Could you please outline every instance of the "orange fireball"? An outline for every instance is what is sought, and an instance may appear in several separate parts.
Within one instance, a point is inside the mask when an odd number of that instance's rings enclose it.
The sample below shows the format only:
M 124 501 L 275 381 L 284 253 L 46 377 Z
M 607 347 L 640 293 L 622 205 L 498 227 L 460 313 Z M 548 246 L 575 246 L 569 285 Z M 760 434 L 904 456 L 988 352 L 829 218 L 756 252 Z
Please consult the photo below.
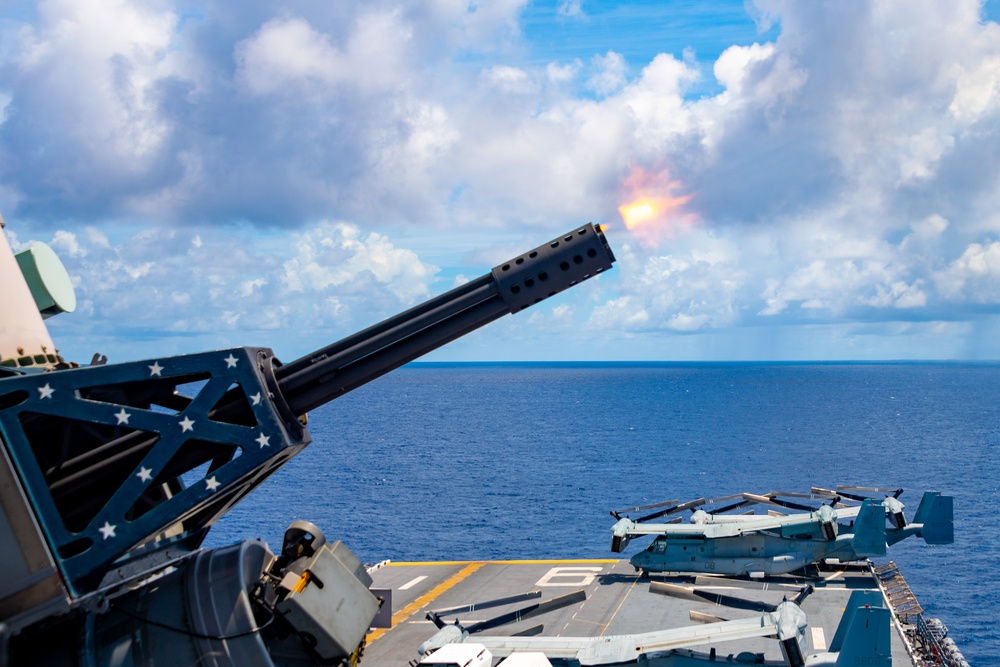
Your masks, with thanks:
M 692 200 L 693 194 L 676 195 L 676 191 L 683 188 L 679 181 L 671 180 L 666 172 L 649 172 L 638 167 L 632 169 L 624 184 L 624 194 L 630 201 L 618 208 L 627 229 L 636 233 L 653 244 L 660 238 L 673 238 L 697 221 L 697 216 L 684 208 Z

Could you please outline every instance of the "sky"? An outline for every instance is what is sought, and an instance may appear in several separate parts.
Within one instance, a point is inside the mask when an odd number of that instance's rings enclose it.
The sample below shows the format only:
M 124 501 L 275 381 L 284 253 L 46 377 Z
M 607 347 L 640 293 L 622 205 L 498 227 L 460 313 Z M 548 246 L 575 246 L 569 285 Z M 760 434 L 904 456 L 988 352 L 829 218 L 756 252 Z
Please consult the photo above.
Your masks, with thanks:
M 122 361 L 247 345 L 270 347 L 288 361 L 478 276 L 493 266 L 589 221 L 604 225 L 618 261 L 609 273 L 454 342 L 429 356 L 435 360 L 763 360 L 1000 359 L 1000 2 L 968 0 L 657 2 L 392 0 L 358 2 L 171 0 L 8 0 L 0 5 L 0 210 L 15 248 L 43 240 L 59 253 L 77 289 L 78 309 L 47 321 L 63 357 L 85 363 L 97 351 Z

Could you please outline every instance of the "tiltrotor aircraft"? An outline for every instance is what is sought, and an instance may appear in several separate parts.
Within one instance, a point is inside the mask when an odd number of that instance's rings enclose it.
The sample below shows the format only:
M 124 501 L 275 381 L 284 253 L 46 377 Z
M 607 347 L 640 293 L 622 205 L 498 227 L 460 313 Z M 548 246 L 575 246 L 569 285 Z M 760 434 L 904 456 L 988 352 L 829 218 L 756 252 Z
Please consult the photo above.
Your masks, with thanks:
M 752 601 L 653 581 L 649 592 L 761 612 L 759 616 L 735 620 L 724 620 L 694 611 L 691 616 L 709 624 L 627 635 L 583 637 L 533 636 L 542 631 L 542 626 L 536 626 L 514 636 L 472 636 L 481 631 L 517 620 L 521 620 L 577 602 L 583 590 L 468 626 L 458 623 L 444 624 L 441 616 L 491 606 L 490 602 L 427 614 L 440 629 L 420 647 L 419 667 L 489 667 L 493 658 L 506 657 L 497 667 L 511 665 L 586 667 L 636 665 L 648 667 L 708 667 L 722 662 L 713 649 L 711 653 L 698 652 L 690 649 L 710 644 L 759 637 L 778 639 L 786 667 L 889 667 L 891 663 L 890 638 L 890 614 L 879 591 L 859 590 L 852 592 L 828 650 L 811 654 L 805 653 L 807 617 L 799 606 L 814 588 L 807 586 L 793 599 L 774 604 Z M 746 654 L 746 660 L 737 659 L 737 663 L 762 664 L 753 654 Z M 494 602 L 510 603 L 512 598 Z M 782 663 L 768 662 L 776 667 Z
M 838 486 L 836 492 L 815 487 L 810 494 L 775 492 L 763 495 L 746 493 L 709 500 L 703 498 L 683 503 L 671 501 L 610 512 L 618 520 L 612 528 L 612 552 L 619 553 L 636 537 L 650 535 L 656 536 L 646 549 L 634 555 L 629 561 L 637 571 L 714 573 L 732 576 L 775 575 L 792 572 L 828 558 L 846 562 L 885 555 L 887 547 L 911 535 L 921 536 L 927 544 L 948 544 L 953 542 L 953 498 L 936 492 L 925 492 L 910 524 L 903 514 L 904 505 L 898 500 L 901 490 Z M 765 515 L 728 513 L 757 504 L 800 510 L 790 515 L 772 511 Z M 653 519 L 695 508 L 689 523 L 651 523 Z M 787 500 L 783 497 L 823 499 L 830 503 L 815 507 Z M 655 508 L 659 511 L 633 520 L 621 514 Z M 738 502 L 709 511 L 700 508 L 734 499 Z M 892 493 L 882 498 L 871 495 Z
M 614 257 L 600 227 L 588 224 L 495 267 L 491 272 L 343 340 L 282 365 L 268 348 L 241 348 L 112 364 L 98 356 L 86 368 L 61 359 L 42 318 L 73 310 L 76 300 L 67 272 L 51 249 L 41 243 L 14 255 L 2 231 L 0 243 L 0 440 L 0 665 L 80 665 L 110 667 L 151 664 L 232 666 L 355 665 L 382 600 L 369 589 L 372 581 L 365 568 L 340 541 L 329 545 L 317 527 L 298 520 L 289 527 L 279 555 L 258 539 L 216 549 L 199 548 L 212 525 L 310 442 L 305 413 L 508 313 L 515 313 L 611 268 Z

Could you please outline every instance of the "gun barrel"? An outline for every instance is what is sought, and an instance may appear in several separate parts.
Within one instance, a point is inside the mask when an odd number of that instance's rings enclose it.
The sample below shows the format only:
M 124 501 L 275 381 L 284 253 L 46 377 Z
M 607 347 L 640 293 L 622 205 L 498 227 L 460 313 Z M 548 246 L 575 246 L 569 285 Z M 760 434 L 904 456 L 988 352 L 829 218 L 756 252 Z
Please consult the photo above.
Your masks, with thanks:
M 294 414 L 303 414 L 508 313 L 516 313 L 610 268 L 615 258 L 600 227 L 588 224 L 497 266 L 490 273 L 324 348 L 302 357 L 276 370 L 276 375 L 283 397 Z
M 0 394 L 0 436 L 24 477 L 53 553 L 74 594 L 90 592 L 100 585 L 109 565 L 137 546 L 154 544 L 166 530 L 195 549 L 209 525 L 310 442 L 296 417 L 506 314 L 517 312 L 610 268 L 615 259 L 599 227 L 589 224 L 494 268 L 490 273 L 284 366 L 277 363 L 268 348 L 233 348 L 225 358 L 220 351 L 54 372 L 45 375 L 19 374 L 4 379 Z M 177 391 L 180 386 L 199 384 L 191 397 Z M 201 481 L 188 486 L 187 477 Z M 107 530 L 119 538 L 110 542 Z

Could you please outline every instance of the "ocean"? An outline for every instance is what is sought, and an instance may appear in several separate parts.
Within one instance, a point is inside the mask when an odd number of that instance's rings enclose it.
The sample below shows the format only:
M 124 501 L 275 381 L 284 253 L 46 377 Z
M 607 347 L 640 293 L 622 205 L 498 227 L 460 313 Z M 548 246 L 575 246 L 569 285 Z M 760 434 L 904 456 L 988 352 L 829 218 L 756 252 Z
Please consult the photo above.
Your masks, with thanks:
M 205 545 L 212 547 L 261 536 L 277 550 L 289 521 L 306 518 L 322 528 L 330 540 L 342 539 L 363 561 L 610 557 L 610 510 L 672 499 L 712 498 L 740 492 L 797 491 L 847 484 L 901 488 L 910 518 L 925 489 L 954 495 L 956 540 L 952 545 L 929 546 L 914 536 L 892 547 L 884 560 L 895 560 L 929 616 L 941 618 L 971 665 L 1000 665 L 1000 636 L 996 617 L 1000 609 L 1000 363 L 915 363 L 638 363 L 410 364 L 309 414 L 313 443 L 214 527 Z M 644 541 L 626 549 L 626 558 L 645 546 Z

